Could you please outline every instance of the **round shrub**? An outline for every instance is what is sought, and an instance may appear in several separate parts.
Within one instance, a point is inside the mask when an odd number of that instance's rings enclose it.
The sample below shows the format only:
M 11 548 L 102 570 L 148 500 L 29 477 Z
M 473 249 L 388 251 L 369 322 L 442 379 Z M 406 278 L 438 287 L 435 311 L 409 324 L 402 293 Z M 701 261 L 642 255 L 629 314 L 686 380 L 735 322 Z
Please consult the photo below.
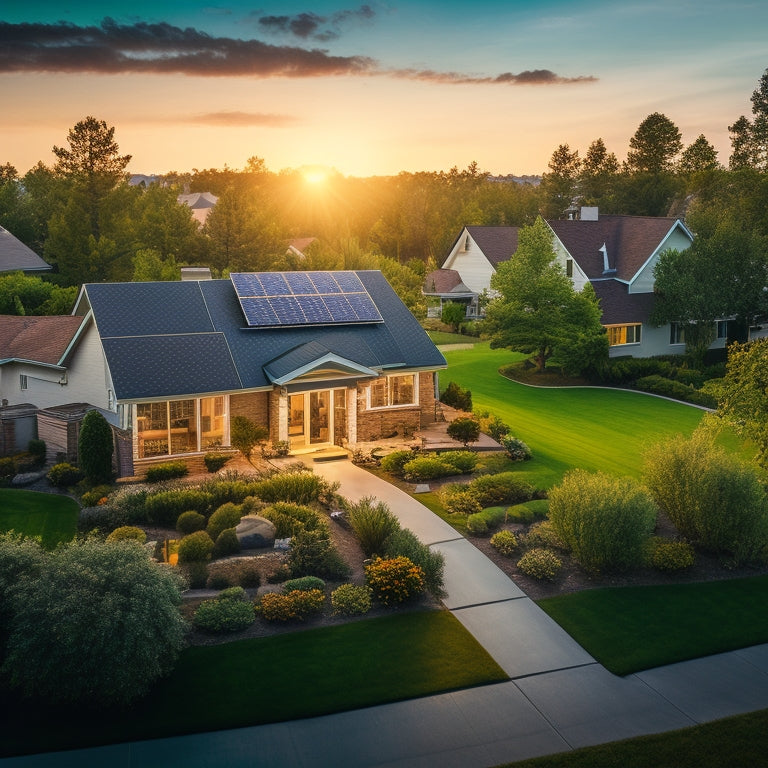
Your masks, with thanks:
M 215 541 L 224 530 L 230 528 L 235 528 L 240 522 L 242 515 L 242 510 L 241 506 L 228 502 L 217 508 L 211 516 L 207 525 L 206 530 L 210 537 Z
M 220 600 L 235 600 L 246 601 L 248 598 L 247 594 L 241 586 L 231 586 L 222 590 L 217 597 Z
M 206 587 L 208 578 L 208 563 L 204 561 L 193 561 L 181 565 L 179 569 L 186 581 L 189 589 L 202 589 Z
M 350 569 L 332 543 L 328 528 L 315 530 L 305 530 L 300 532 L 292 538 L 289 554 L 289 564 L 290 574 L 294 577 L 313 575 L 329 579 L 345 578 L 350 574 Z
M 517 567 L 525 574 L 534 578 L 541 580 L 554 581 L 557 577 L 562 567 L 562 562 L 551 550 L 540 548 L 535 548 L 526 552 L 517 563 Z
M 475 419 L 471 417 L 459 417 L 450 423 L 447 428 L 447 432 L 448 436 L 464 445 L 478 441 L 480 434 L 480 423 Z
M 504 504 L 518 504 L 529 500 L 533 497 L 534 489 L 530 484 L 520 478 L 517 473 L 512 471 L 476 477 L 469 485 L 482 507 Z
M 346 517 L 358 539 L 365 554 L 369 557 L 383 553 L 384 543 L 390 535 L 400 528 L 399 520 L 390 510 L 386 504 L 376 500 L 372 497 L 365 497 L 356 503 L 347 503 L 346 508 Z
M 491 530 L 496 528 L 504 522 L 506 517 L 506 507 L 497 506 L 484 509 L 481 512 L 469 515 L 466 522 L 468 531 L 476 535 L 481 535 Z
M 318 613 L 323 609 L 325 597 L 321 590 L 314 589 L 306 591 L 296 591 L 285 594 L 275 593 L 267 593 L 262 596 L 259 607 L 259 611 L 264 619 L 268 621 L 280 621 L 303 620 L 308 616 Z
M 525 461 L 532 458 L 532 453 L 528 445 L 520 439 L 510 435 L 504 434 L 499 437 L 498 441 L 509 458 L 514 461 Z
M 48 481 L 54 486 L 60 488 L 65 488 L 73 486 L 83 479 L 83 474 L 79 468 L 67 462 L 62 462 L 52 466 L 47 475 Z
M 292 537 L 302 530 L 315 530 L 327 527 L 327 522 L 317 511 L 308 506 L 304 505 L 286 502 L 277 502 L 256 511 L 259 515 L 269 520 L 276 526 L 276 538 L 287 538 Z M 244 503 L 243 509 L 252 505 Z
M 530 549 L 535 548 L 546 548 L 560 550 L 567 550 L 567 548 L 560 538 L 550 520 L 545 520 L 531 525 L 524 537 L 523 542 L 526 548 Z
M 584 569 L 593 575 L 605 570 L 626 570 L 643 564 L 646 546 L 655 525 L 657 509 L 649 493 L 635 481 L 629 478 L 616 478 L 603 473 L 591 473 L 577 469 L 566 474 L 561 484 L 551 489 L 549 495 L 549 516 L 555 531 Z
M 205 516 L 193 510 L 188 510 L 180 515 L 176 522 L 176 530 L 183 535 L 187 535 L 204 529 L 206 525 L 206 521 Z
M 252 603 L 238 599 L 229 599 L 220 597 L 216 599 L 206 600 L 201 603 L 194 614 L 193 623 L 197 628 L 210 633 L 223 633 L 241 631 L 255 622 L 255 611 Z
M 324 590 L 325 588 L 325 581 L 315 576 L 305 576 L 299 578 L 287 580 L 283 585 L 283 589 L 285 593 L 296 591 L 304 591 L 313 589 Z
M 112 490 L 112 486 L 103 484 L 97 486 L 82 494 L 81 499 L 84 506 L 94 506 L 106 503 L 108 496 Z
M 106 541 L 111 542 L 130 540 L 134 540 L 141 544 L 145 543 L 147 539 L 146 532 L 140 528 L 133 526 L 122 526 L 112 531 L 107 537 Z
M 486 520 L 481 513 L 474 513 L 476 514 L 469 515 L 466 522 L 466 526 L 469 533 L 478 536 L 482 536 L 488 532 L 488 525 Z
M 220 533 L 215 542 L 213 553 L 214 557 L 224 557 L 239 553 L 241 549 L 240 542 L 237 536 L 235 528 L 227 528 Z
M 455 484 L 450 484 L 445 486 L 438 492 L 438 496 L 442 504 L 449 513 L 456 514 L 472 515 L 481 511 L 482 507 L 476 493 L 469 485 Z
M 403 475 L 407 480 L 418 481 L 424 481 L 455 474 L 457 474 L 457 470 L 451 465 L 437 457 L 431 456 L 420 456 L 407 462 L 403 467 Z
M 684 540 L 672 540 L 654 536 L 651 541 L 651 564 L 655 569 L 665 572 L 673 572 L 687 569 L 693 566 L 695 561 L 695 553 L 691 544 Z
M 655 500 L 682 535 L 696 546 L 715 553 L 732 557 L 736 564 L 758 560 L 768 545 L 768 498 L 755 468 L 715 445 L 706 433 L 698 432 L 688 439 L 678 436 L 649 450 L 645 457 L 645 481 Z
M 471 473 L 476 467 L 478 460 L 478 454 L 472 451 L 447 451 L 439 454 L 439 459 L 449 464 L 456 469 L 458 473 L 465 474 Z
M 512 531 L 506 530 L 495 532 L 490 540 L 491 545 L 501 554 L 509 558 L 518 550 L 519 546 L 517 539 Z
M 206 531 L 197 531 L 181 539 L 178 546 L 178 563 L 183 564 L 194 562 L 204 562 L 210 559 L 212 553 L 214 548 L 214 542 L 210 536 Z
M 385 605 L 401 603 L 422 593 L 425 587 L 424 572 L 408 558 L 403 556 L 385 559 L 377 558 L 365 566 L 366 582 L 371 589 L 374 598 Z
M 384 555 L 389 558 L 403 556 L 409 559 L 422 570 L 426 587 L 434 596 L 439 597 L 443 596 L 444 573 L 445 557 L 440 551 L 434 551 L 420 541 L 416 535 L 409 529 L 398 529 L 387 538 L 384 545 Z
M 402 474 L 404 465 L 415 457 L 412 450 L 399 450 L 382 457 L 380 465 L 383 470 L 390 473 L 398 475 Z
M 187 475 L 189 470 L 185 462 L 179 460 L 161 463 L 148 467 L 145 473 L 145 478 L 146 482 L 153 483 L 183 477 Z
M 232 586 L 239 586 L 249 588 L 258 588 L 261 583 L 261 576 L 258 559 L 254 558 L 235 558 L 229 560 L 211 563 L 208 568 L 208 574 L 206 586 L 213 589 L 221 589 Z
M 460 385 L 453 381 L 450 381 L 440 397 L 441 402 L 451 407 L 468 412 L 472 411 L 472 402 L 471 391 L 463 389 Z
M 193 510 L 207 516 L 212 508 L 213 498 L 212 494 L 203 490 L 194 488 L 179 488 L 152 493 L 145 498 L 144 505 L 148 521 L 159 526 L 174 527 L 179 516 L 185 511 Z
M 371 591 L 369 587 L 350 584 L 345 584 L 340 586 L 331 593 L 331 603 L 334 614 L 347 616 L 356 615 L 363 615 L 369 612 L 372 606 Z

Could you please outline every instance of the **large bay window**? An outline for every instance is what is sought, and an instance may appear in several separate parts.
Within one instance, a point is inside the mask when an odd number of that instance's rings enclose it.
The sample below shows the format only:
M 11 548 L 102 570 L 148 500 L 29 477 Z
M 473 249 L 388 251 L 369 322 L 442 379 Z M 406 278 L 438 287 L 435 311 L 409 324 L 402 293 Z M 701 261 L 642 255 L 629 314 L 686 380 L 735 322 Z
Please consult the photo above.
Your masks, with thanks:
M 641 340 L 641 324 L 614 325 L 607 325 L 606 329 L 610 346 L 615 346 L 629 344 L 638 344 Z
M 396 406 L 414 405 L 416 401 L 416 378 L 414 374 L 383 376 L 372 382 L 369 388 L 369 400 L 368 407 L 372 409 Z
M 139 458 L 198 452 L 223 443 L 225 437 L 226 415 L 226 402 L 224 396 L 146 403 L 137 403 L 136 408 L 136 426 Z

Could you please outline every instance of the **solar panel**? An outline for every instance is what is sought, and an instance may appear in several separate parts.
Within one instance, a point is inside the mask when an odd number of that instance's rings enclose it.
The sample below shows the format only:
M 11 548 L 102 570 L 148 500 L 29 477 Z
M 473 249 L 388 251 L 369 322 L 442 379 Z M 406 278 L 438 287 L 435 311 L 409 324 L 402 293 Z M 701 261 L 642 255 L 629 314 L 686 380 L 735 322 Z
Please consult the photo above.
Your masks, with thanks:
M 382 322 L 382 318 L 373 300 L 357 274 L 351 271 L 334 272 L 232 273 L 230 277 L 248 325 L 252 327 L 294 327 L 298 326 Z

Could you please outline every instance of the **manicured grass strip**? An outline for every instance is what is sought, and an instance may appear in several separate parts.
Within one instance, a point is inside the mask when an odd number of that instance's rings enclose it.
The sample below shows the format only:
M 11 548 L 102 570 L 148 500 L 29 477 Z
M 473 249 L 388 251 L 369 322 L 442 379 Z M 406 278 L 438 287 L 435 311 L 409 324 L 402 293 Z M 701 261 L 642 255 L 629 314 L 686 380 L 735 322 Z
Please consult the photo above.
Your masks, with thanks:
M 728 765 L 743 768 L 761 768 L 766 765 L 768 750 L 768 709 L 756 712 L 729 718 L 673 732 L 641 737 L 508 764 L 506 768 L 605 768 L 721 768 Z
M 75 500 L 67 496 L 6 488 L 0 488 L 0 531 L 15 531 L 31 537 L 40 537 L 45 548 L 54 548 L 58 543 L 71 540 L 76 531 L 79 506 Z
M 443 331 L 427 331 L 428 335 L 435 345 L 462 344 L 473 344 L 480 340 L 476 337 Z
M 506 680 L 506 674 L 449 611 L 428 611 L 407 613 L 260 639 L 238 641 L 212 646 L 185 649 L 172 676 L 158 684 L 152 694 L 128 712 L 85 712 L 72 708 L 54 710 L 43 703 L 28 706 L 0 696 L 0 708 L 11 715 L 0 720 L 0 749 L 4 755 L 36 752 L 239 727 L 309 717 Z
M 598 661 L 615 674 L 624 675 L 650 668 L 768 642 L 768 613 L 763 608 L 768 598 L 768 575 L 749 578 L 700 583 L 657 586 L 597 589 L 540 600 L 538 604 Z

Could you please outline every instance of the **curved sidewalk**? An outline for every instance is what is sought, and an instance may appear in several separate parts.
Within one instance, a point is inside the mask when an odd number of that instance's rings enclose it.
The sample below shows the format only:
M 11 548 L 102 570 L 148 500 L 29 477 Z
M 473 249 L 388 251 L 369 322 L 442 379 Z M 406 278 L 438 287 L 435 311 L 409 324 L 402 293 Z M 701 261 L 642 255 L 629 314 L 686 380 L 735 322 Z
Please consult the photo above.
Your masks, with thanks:
M 94 767 L 137 768 L 184 764 L 185 768 L 293 768 L 382 767 L 423 768 L 482 768 L 580 747 L 680 728 L 768 707 L 768 644 L 660 668 L 621 678 L 612 675 L 594 660 L 474 546 L 412 497 L 345 460 L 314 465 L 315 472 L 340 483 L 340 493 L 353 501 L 372 495 L 387 503 L 403 524 L 422 540 L 445 555 L 446 605 L 509 674 L 507 682 L 305 720 L 91 749 L 0 760 L 2 768 Z

